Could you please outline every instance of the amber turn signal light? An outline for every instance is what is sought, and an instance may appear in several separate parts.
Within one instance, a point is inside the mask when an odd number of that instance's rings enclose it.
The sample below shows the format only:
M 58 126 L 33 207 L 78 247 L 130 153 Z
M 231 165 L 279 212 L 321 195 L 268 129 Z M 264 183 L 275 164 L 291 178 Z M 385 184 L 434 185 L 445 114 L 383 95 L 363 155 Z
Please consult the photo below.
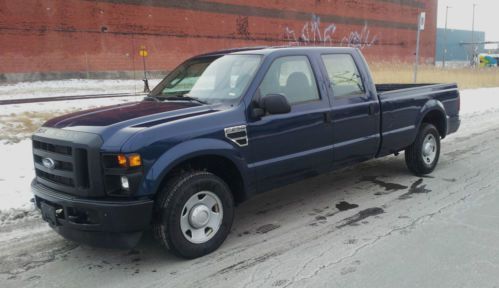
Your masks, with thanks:
M 139 154 L 130 154 L 128 155 L 120 154 L 118 155 L 117 156 L 117 160 L 120 167 L 124 168 L 133 167 L 137 167 L 142 165 L 142 163 L 141 158 Z
M 117 158 L 119 166 L 124 168 L 128 167 L 127 163 L 127 159 L 125 155 L 121 154 L 117 155 Z
M 142 163 L 141 158 L 139 154 L 130 154 L 132 155 L 128 155 L 128 162 L 130 167 L 137 167 L 142 165 Z

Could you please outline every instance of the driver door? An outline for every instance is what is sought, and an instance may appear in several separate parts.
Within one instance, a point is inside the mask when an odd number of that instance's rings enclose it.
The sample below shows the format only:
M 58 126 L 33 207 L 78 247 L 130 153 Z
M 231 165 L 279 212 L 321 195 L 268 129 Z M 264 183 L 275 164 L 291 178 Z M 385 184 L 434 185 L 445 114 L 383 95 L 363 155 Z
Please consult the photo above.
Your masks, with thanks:
M 321 95 L 313 68 L 307 56 L 284 56 L 274 60 L 259 86 L 256 97 L 262 97 L 269 94 L 280 94 L 285 96 L 291 106 L 291 113 L 276 115 L 266 115 L 257 120 L 250 120 L 247 125 L 249 140 L 250 153 L 251 153 L 249 166 L 256 174 L 260 192 L 317 174 L 330 167 L 332 156 L 332 127 L 329 122 L 330 116 L 330 106 L 326 95 Z

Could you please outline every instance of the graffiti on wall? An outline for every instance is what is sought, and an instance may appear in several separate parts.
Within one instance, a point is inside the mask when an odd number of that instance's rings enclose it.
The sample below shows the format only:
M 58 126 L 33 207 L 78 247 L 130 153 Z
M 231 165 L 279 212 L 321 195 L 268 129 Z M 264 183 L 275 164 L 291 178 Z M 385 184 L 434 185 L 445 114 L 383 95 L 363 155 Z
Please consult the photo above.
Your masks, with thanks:
M 323 29 L 321 29 L 320 16 L 312 15 L 311 21 L 305 23 L 302 28 L 300 32 L 298 38 L 296 32 L 288 27 L 285 28 L 286 39 L 290 42 L 303 43 L 321 43 L 330 45 L 332 44 L 333 36 L 336 31 L 336 24 L 331 24 Z
M 246 17 L 244 17 L 240 16 L 236 18 L 236 26 L 238 35 L 245 37 L 243 38 L 248 38 L 250 37 L 249 28 L 249 23 L 247 15 Z
M 367 22 L 360 31 L 351 31 L 347 36 L 335 38 L 337 27 L 334 23 L 322 28 L 321 27 L 320 17 L 314 14 L 313 13 L 311 20 L 306 22 L 302 27 L 301 30 L 296 31 L 289 27 L 285 27 L 285 38 L 290 45 L 296 45 L 301 46 L 314 45 L 331 46 L 334 44 L 338 44 L 341 46 L 353 47 L 362 49 L 374 45 L 379 39 L 378 35 L 371 35 Z

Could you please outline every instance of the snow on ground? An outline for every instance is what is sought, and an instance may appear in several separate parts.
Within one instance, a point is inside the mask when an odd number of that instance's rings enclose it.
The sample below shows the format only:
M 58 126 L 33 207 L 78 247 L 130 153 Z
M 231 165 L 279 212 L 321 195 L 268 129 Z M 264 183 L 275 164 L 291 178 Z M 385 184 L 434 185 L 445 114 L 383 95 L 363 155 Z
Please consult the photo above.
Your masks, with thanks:
M 4 105 L 0 105 L 0 142 L 5 142 L 14 143 L 20 141 L 29 137 L 33 131 L 47 120 L 56 116 L 79 110 L 139 100 L 141 100 L 143 96 L 130 96 L 132 97 L 104 98 L 85 100 L 78 100 L 32 103 L 26 104 Z M 0 85 L 0 100 L 73 95 L 106 94 L 111 93 L 131 93 L 142 92 L 143 84 L 141 80 L 61 80 L 59 81 L 53 81 L 20 83 L 9 85 Z M 161 80 L 155 79 L 150 81 L 150 87 L 153 88 Z
M 28 152 L 31 150 L 31 140 L 27 139 L 12 145 L 6 144 L 0 145 L 0 159 L 3 163 L 0 168 L 0 223 L 6 220 L 8 220 L 1 212 L 10 209 L 30 210 L 33 206 L 30 202 L 31 197 L 29 187 L 29 183 L 34 176 L 34 172 L 32 158 L 32 154 Z
M 83 79 L 73 79 L 69 80 L 46 81 L 26 82 L 22 82 L 14 84 L 0 85 L 0 100 L 25 98 L 48 97 L 74 95 L 103 94 L 114 93 L 139 93 L 143 92 L 144 85 L 142 80 L 105 80 Z M 151 79 L 149 82 L 150 87 L 152 88 L 161 80 L 157 79 Z
M 499 108 L 499 88 L 482 88 L 478 89 L 461 90 L 461 115 L 467 115 L 477 113 L 483 113 L 487 111 L 495 110 Z
M 42 124 L 44 120 L 48 119 L 56 115 L 67 113 L 71 111 L 86 109 L 93 107 L 135 101 L 142 99 L 139 95 L 130 97 L 125 97 L 105 99 L 76 100 L 41 103 L 10 105 L 0 106 L 0 160 L 7 164 L 0 165 L 0 223 L 21 218 L 32 209 L 32 204 L 28 201 L 31 197 L 30 182 L 34 175 L 31 150 L 31 143 L 29 137 L 34 129 Z M 486 88 L 482 89 L 465 90 L 461 91 L 461 113 L 463 120 L 477 114 L 482 114 L 488 111 L 499 110 L 499 88 Z M 47 97 L 51 95 L 39 93 L 38 97 Z M 22 121 L 28 121 L 29 125 L 22 127 Z M 121 82 L 114 80 L 108 80 L 115 84 Z M 83 90 L 78 91 L 83 94 L 88 93 Z M 4 97 L 0 91 L 0 100 Z M 20 91 L 17 95 L 24 95 Z M 15 119 L 21 119 L 17 123 Z M 83 81 L 88 84 L 88 80 Z
M 40 126 L 46 121 L 57 116 L 80 110 L 90 109 L 97 107 L 124 103 L 143 100 L 143 96 L 130 96 L 126 97 L 102 98 L 94 99 L 45 102 L 9 105 L 0 105 L 0 131 L 3 131 L 0 135 L 0 143 L 15 143 L 29 138 L 33 131 Z

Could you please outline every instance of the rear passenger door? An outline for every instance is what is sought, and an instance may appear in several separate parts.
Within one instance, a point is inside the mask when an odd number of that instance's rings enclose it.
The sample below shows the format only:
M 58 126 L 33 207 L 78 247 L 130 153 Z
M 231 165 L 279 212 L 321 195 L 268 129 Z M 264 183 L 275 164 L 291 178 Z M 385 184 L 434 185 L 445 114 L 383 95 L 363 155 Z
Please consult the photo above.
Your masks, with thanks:
M 315 69 L 307 56 L 281 56 L 272 62 L 258 88 L 255 98 L 271 94 L 280 94 L 286 97 L 291 106 L 291 112 L 278 115 L 266 115 L 258 119 L 250 119 L 247 126 L 251 153 L 249 166 L 257 175 L 260 191 L 283 185 L 321 172 L 331 166 L 332 153 L 331 148 L 332 141 L 331 126 L 326 115 L 330 110 L 329 100 L 324 89 L 320 90 L 317 84 L 317 75 L 313 72 L 321 66 L 316 65 Z
M 367 78 L 367 76 L 361 75 L 359 67 L 353 55 L 347 53 L 343 54 L 322 54 L 321 57 L 323 61 L 325 72 L 329 81 L 329 96 L 331 100 L 332 110 L 333 148 L 333 161 L 335 166 L 343 165 L 352 162 L 358 162 L 369 159 L 375 156 L 379 147 L 380 136 L 379 135 L 379 103 L 376 95 L 371 94 L 365 86 L 363 78 Z

